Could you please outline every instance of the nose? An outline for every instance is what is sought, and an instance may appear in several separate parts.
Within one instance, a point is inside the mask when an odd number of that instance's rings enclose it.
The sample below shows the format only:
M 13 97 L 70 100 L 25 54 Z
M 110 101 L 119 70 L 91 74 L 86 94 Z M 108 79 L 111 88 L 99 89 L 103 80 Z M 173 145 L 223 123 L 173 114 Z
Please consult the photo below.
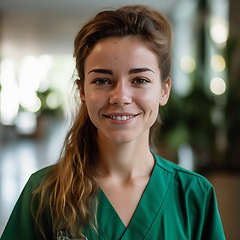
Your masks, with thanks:
M 130 90 L 130 86 L 127 85 L 127 83 L 119 82 L 114 87 L 111 93 L 110 100 L 110 104 L 117 106 L 122 106 L 126 104 L 128 104 L 132 102 L 131 92 Z

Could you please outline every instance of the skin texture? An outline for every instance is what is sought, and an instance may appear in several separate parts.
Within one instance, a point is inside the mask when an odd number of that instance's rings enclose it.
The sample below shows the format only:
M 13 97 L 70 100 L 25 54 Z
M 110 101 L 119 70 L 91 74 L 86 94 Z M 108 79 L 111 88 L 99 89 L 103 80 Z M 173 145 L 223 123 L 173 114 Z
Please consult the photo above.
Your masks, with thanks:
M 89 116 L 92 122 L 97 128 L 100 157 L 98 168 L 100 186 L 105 193 L 126 226 L 128 225 L 151 175 L 152 170 L 154 166 L 154 160 L 149 148 L 149 129 L 154 123 L 158 115 L 159 105 L 164 106 L 168 101 L 171 85 L 171 79 L 163 84 L 160 78 L 160 70 L 157 60 L 156 55 L 145 46 L 142 42 L 135 38 L 131 37 L 125 37 L 123 38 L 109 38 L 99 41 L 86 59 L 84 70 L 85 72 L 85 80 L 84 89 L 80 89 L 81 100 L 86 104 Z

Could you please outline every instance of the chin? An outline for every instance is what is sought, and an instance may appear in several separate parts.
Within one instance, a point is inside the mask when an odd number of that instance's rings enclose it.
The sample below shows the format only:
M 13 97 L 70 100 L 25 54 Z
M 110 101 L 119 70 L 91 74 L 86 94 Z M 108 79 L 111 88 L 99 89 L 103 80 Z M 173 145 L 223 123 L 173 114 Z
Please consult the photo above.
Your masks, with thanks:
M 138 133 L 140 134 L 134 133 L 130 133 L 132 132 L 128 131 L 125 133 L 118 133 L 106 135 L 105 134 L 105 138 L 109 139 L 106 141 L 109 141 L 115 144 L 124 144 L 136 142 L 145 142 L 145 139 L 148 139 L 148 131 L 144 132 L 144 134 Z
M 124 144 L 129 143 L 135 140 L 133 139 L 135 138 L 131 138 L 130 136 L 117 136 L 113 137 L 109 137 L 109 139 L 112 143 L 119 144 Z

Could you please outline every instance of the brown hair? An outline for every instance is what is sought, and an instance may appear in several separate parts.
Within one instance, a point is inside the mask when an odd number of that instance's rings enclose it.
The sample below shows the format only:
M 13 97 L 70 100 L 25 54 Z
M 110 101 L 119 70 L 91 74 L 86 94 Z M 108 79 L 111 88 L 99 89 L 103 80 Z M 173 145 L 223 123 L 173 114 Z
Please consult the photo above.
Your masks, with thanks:
M 88 115 L 86 105 L 82 103 L 77 114 L 74 122 L 66 137 L 63 150 L 59 161 L 54 167 L 51 173 L 35 193 L 35 197 L 40 194 L 40 204 L 35 218 L 40 230 L 44 234 L 44 230 L 41 226 L 41 218 L 44 208 L 50 209 L 53 225 L 53 232 L 64 229 L 66 229 L 74 236 L 81 235 L 81 231 L 85 224 L 90 224 L 94 227 L 97 228 L 96 215 L 97 203 L 95 195 L 98 188 L 98 185 L 94 177 L 93 167 L 98 157 L 98 147 L 96 141 L 96 136 L 97 132 L 95 127 L 91 122 Z M 76 59 L 76 68 L 78 75 L 76 82 L 78 86 L 84 87 L 84 65 L 87 57 L 97 42 L 102 39 L 110 37 L 121 37 L 130 36 L 135 37 L 142 41 L 148 48 L 156 54 L 161 72 L 161 80 L 164 82 L 168 81 L 171 67 L 172 35 L 171 27 L 167 19 L 160 13 L 147 7 L 138 5 L 136 6 L 127 6 L 114 11 L 104 11 L 99 13 L 96 17 L 91 20 L 80 30 L 75 39 L 74 46 L 74 56 Z M 154 132 L 151 127 L 150 136 Z M 79 227 L 75 228 L 76 224 Z

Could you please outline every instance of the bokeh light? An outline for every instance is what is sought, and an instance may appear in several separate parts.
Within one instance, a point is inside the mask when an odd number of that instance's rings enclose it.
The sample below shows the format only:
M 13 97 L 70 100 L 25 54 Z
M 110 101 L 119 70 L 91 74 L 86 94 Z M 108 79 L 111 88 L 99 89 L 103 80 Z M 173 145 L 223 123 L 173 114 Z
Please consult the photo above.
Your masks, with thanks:
M 213 17 L 211 23 L 210 30 L 210 34 L 213 41 L 218 44 L 222 44 L 226 43 L 226 42 L 228 38 L 228 26 L 225 20 L 221 18 L 215 17 Z
M 185 56 L 181 58 L 180 63 L 181 68 L 183 72 L 187 73 L 191 73 L 195 70 L 196 66 L 195 60 L 191 57 L 189 56 Z
M 226 90 L 226 84 L 224 80 L 222 78 L 216 77 L 217 78 L 213 78 L 210 83 L 210 88 L 212 92 L 216 95 L 220 95 L 224 93 Z
M 218 55 L 214 55 L 213 57 L 212 55 L 211 61 L 211 65 L 212 69 L 216 72 L 220 72 L 224 71 L 226 67 L 226 63 L 224 58 L 222 57 L 224 56 Z

